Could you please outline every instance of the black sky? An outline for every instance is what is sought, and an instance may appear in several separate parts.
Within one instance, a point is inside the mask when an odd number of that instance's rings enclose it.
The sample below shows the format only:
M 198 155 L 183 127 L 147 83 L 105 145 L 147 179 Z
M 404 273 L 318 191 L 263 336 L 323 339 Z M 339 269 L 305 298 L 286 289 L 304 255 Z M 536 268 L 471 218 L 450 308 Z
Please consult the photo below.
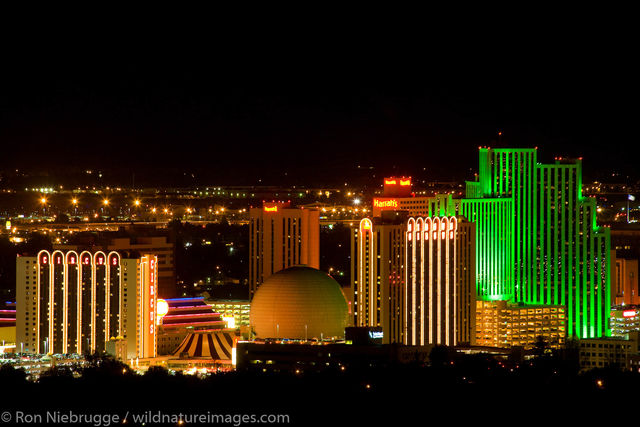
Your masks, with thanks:
M 415 174 L 424 169 L 433 179 L 466 178 L 475 167 L 478 145 L 496 145 L 497 131 L 503 131 L 503 146 L 538 146 L 544 162 L 558 155 L 585 156 L 585 172 L 595 177 L 614 171 L 634 173 L 635 157 L 628 154 L 637 142 L 636 134 L 638 87 L 632 41 L 616 26 L 571 28 L 551 32 L 542 24 L 514 34 L 511 27 L 492 32 L 489 38 L 478 32 L 460 33 L 452 28 L 442 32 L 395 32 L 403 25 L 344 34 L 281 32 L 275 37 L 265 33 L 222 33 L 184 37 L 151 36 L 85 38 L 71 34 L 64 39 L 20 39 L 7 47 L 1 71 L 0 124 L 1 168 L 54 169 L 54 165 L 159 173 L 166 170 L 193 171 L 210 183 L 255 182 L 259 176 L 267 180 L 336 182 L 353 175 L 356 165 L 375 166 L 378 172 Z

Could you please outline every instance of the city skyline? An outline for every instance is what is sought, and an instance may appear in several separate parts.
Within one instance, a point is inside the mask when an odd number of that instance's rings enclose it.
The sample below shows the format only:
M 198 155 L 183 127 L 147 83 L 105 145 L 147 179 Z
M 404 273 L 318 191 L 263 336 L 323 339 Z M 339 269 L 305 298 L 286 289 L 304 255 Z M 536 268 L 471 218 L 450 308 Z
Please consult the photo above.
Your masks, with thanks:
M 289 27 L 260 14 L 255 26 L 248 7 L 242 15 L 193 13 L 188 19 L 157 20 L 151 7 L 142 19 L 124 10 L 104 28 L 94 14 L 84 13 L 84 29 L 53 18 L 35 31 L 26 24 L 4 36 L 0 90 L 0 381 L 9 392 L 0 401 L 0 423 L 73 423 L 86 413 L 100 424 L 191 424 L 219 422 L 307 425 L 379 424 L 382 419 L 427 421 L 442 412 L 446 424 L 486 418 L 552 423 L 565 418 L 575 423 L 601 416 L 614 421 L 640 384 L 640 178 L 635 152 L 638 88 L 631 26 L 600 11 L 597 21 L 533 7 L 509 18 L 472 16 L 467 25 L 463 7 L 450 14 L 404 12 L 405 18 L 371 19 L 363 8 L 353 17 L 334 9 L 318 26 L 308 18 L 324 12 L 318 5 L 312 15 L 290 7 Z M 433 25 L 453 17 L 457 25 Z

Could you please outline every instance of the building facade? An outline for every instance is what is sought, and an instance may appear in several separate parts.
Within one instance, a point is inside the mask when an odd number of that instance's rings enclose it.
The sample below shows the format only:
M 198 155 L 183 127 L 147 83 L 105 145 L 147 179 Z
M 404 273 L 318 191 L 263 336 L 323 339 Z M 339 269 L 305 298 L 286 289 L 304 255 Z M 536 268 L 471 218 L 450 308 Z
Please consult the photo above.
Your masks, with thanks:
M 635 305 L 640 304 L 640 297 L 638 294 L 638 259 L 633 259 L 615 258 L 615 290 L 613 298 L 616 305 Z
M 579 343 L 579 357 L 580 369 L 584 371 L 596 368 L 602 368 L 611 367 L 626 370 L 637 368 L 638 354 L 638 334 L 636 333 L 624 338 L 618 337 L 605 337 L 585 339 L 581 339 Z
M 184 298 L 166 299 L 167 307 L 167 313 L 162 316 L 158 323 L 157 346 L 157 351 L 158 355 L 167 355 L 172 353 L 182 342 L 187 335 L 195 331 L 200 331 L 221 330 L 226 328 L 227 324 L 222 318 L 221 314 L 217 312 L 200 297 L 194 297 L 192 298 Z
M 347 298 L 352 305 L 349 312 L 353 315 L 353 325 L 361 327 L 381 327 L 383 332 L 383 343 L 401 343 L 403 331 L 404 287 L 406 213 L 386 211 L 381 218 L 366 218 L 361 220 L 358 227 L 351 230 L 351 271 L 352 283 L 349 289 L 351 293 Z
M 319 269 L 319 211 L 315 209 L 291 208 L 289 203 L 277 203 L 264 203 L 263 208 L 250 208 L 250 254 L 249 275 L 250 295 L 252 299 L 257 288 L 271 275 L 281 270 L 297 265 L 306 265 L 313 268 Z
M 512 297 L 514 301 L 527 304 L 562 305 L 567 307 L 567 335 L 580 338 L 610 335 L 608 316 L 611 300 L 612 270 L 610 260 L 610 229 L 596 225 L 596 199 L 582 196 L 582 160 L 556 159 L 555 164 L 539 164 L 537 158 L 537 149 L 501 149 L 480 148 L 478 181 L 467 182 L 467 197 L 461 201 L 462 210 L 476 199 L 506 199 L 512 202 L 512 216 L 504 225 L 498 219 L 487 222 L 488 232 L 499 234 L 501 230 L 511 231 L 511 243 L 503 251 L 490 246 L 478 245 L 478 260 L 488 257 L 503 257 L 513 272 L 511 280 L 495 282 L 504 288 L 482 299 L 497 299 L 498 295 Z M 473 216 L 465 215 L 472 221 Z
M 411 216 L 428 215 L 431 198 L 422 196 L 417 198 L 412 191 L 412 184 L 411 177 L 389 177 L 384 179 L 383 194 L 379 197 L 374 197 L 372 209 L 373 217 L 381 217 L 383 211 L 396 211 L 400 210 L 407 211 Z
M 73 250 L 78 252 L 86 250 L 92 252 L 99 250 L 106 252 L 110 252 L 146 254 L 151 254 L 156 256 L 158 261 L 158 294 L 163 298 L 169 298 L 177 296 L 176 277 L 174 260 L 175 258 L 175 245 L 164 236 L 136 236 L 134 237 L 120 237 L 104 239 L 97 245 L 54 245 L 54 249 L 65 251 Z
M 403 343 L 407 345 L 419 345 L 438 344 L 452 346 L 462 343 L 475 344 L 475 305 L 476 301 L 475 256 L 475 224 L 468 222 L 463 217 L 426 217 L 410 218 L 407 223 L 405 237 L 405 278 Z
M 610 323 L 612 336 L 626 336 L 627 334 L 640 331 L 640 306 L 636 305 L 619 305 L 611 307 L 610 318 Z
M 251 304 L 249 300 L 212 299 L 204 301 L 213 308 L 213 310 L 221 314 L 225 318 L 234 317 L 234 328 L 249 327 L 250 321 L 250 310 Z
M 528 349 L 533 348 L 541 336 L 551 348 L 560 348 L 566 343 L 566 314 L 565 307 L 560 305 L 552 306 L 513 304 L 506 301 L 497 301 L 478 301 L 476 319 L 476 345 L 507 348 L 515 346 L 521 346 Z
M 16 261 L 17 272 L 16 283 L 17 293 L 16 326 L 17 345 L 27 353 L 67 354 L 72 353 L 100 353 L 106 351 L 107 341 L 126 338 L 128 358 L 155 356 L 155 309 L 157 297 L 157 258 L 151 254 L 135 259 L 125 259 L 117 252 L 81 252 L 56 250 L 52 252 L 40 251 L 36 257 L 19 256 Z
M 175 264 L 175 244 L 163 236 L 138 236 L 127 238 L 114 238 L 110 240 L 106 250 L 111 251 L 127 252 L 134 251 L 140 254 L 151 254 L 157 257 L 157 264 L 158 294 L 160 298 L 169 298 L 177 296 Z

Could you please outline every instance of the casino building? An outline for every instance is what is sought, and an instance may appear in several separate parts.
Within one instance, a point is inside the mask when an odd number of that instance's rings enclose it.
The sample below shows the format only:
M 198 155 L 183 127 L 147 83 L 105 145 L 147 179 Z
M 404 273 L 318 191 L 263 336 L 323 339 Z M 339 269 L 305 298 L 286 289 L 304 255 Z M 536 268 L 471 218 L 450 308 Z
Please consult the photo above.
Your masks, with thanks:
M 539 305 L 561 305 L 566 307 L 568 337 L 582 338 L 607 336 L 611 334 L 608 317 L 612 301 L 612 277 L 610 229 L 596 224 L 596 199 L 582 196 L 582 160 L 557 158 L 553 164 L 539 163 L 537 149 L 506 148 L 494 149 L 483 147 L 479 150 L 479 173 L 476 181 L 466 182 L 466 197 L 460 201 L 461 213 L 471 221 L 483 221 L 477 225 L 490 237 L 487 241 L 481 235 L 478 244 L 478 286 L 483 300 L 512 300 L 516 303 Z
M 407 192 L 410 182 L 386 178 L 384 197 L 374 199 L 374 217 L 378 210 L 407 209 L 412 215 L 435 216 L 462 216 L 476 225 L 476 296 L 480 301 L 509 301 L 516 304 L 539 306 L 566 306 L 566 337 L 579 338 L 610 336 L 609 313 L 611 305 L 620 300 L 632 302 L 637 283 L 634 266 L 620 264 L 618 270 L 621 286 L 615 289 L 615 263 L 612 262 L 610 228 L 596 225 L 596 199 L 584 196 L 582 192 L 582 160 L 557 158 L 553 164 L 540 164 L 537 149 L 509 148 L 492 149 L 482 146 L 479 150 L 479 167 L 476 181 L 466 181 L 465 198 L 454 199 L 449 195 L 438 195 L 421 201 L 412 199 Z
M 137 258 L 124 258 L 117 252 L 62 251 L 56 250 L 51 253 L 43 249 L 35 256 L 18 256 L 16 260 L 17 274 L 16 334 L 17 346 L 27 353 L 52 354 L 90 353 L 106 351 L 108 341 L 125 339 L 127 347 L 127 358 L 156 357 L 157 256 L 144 255 Z
M 373 198 L 373 218 L 365 218 L 351 230 L 351 278 L 350 310 L 355 327 L 382 327 L 384 343 L 401 343 L 415 345 L 475 343 L 476 285 L 476 224 L 456 215 L 457 205 L 450 194 L 437 195 L 430 197 L 414 197 L 409 176 L 384 178 L 384 197 Z
M 475 344 L 475 318 L 476 304 L 475 281 L 475 225 L 460 217 L 437 217 L 411 218 L 407 221 L 405 237 L 406 265 L 405 273 L 404 320 L 403 343 L 409 345 L 421 345 L 436 344 L 454 346 L 460 343 Z
M 405 238 L 407 212 L 382 211 L 382 217 L 361 219 L 359 226 L 351 231 L 351 276 L 355 280 L 350 288 L 351 294 L 348 299 L 351 305 L 350 312 L 353 316 L 353 325 L 361 327 L 381 327 L 383 334 L 382 343 L 402 343 L 404 298 Z
M 416 197 L 412 190 L 412 186 L 411 177 L 389 177 L 384 179 L 384 188 L 382 196 L 373 198 L 373 217 L 380 217 L 382 212 L 386 210 L 402 210 L 406 211 L 411 215 L 428 215 L 429 209 L 430 197 Z
M 189 333 L 202 330 L 221 330 L 227 328 L 227 322 L 222 318 L 221 314 L 217 312 L 209 305 L 205 303 L 204 298 L 200 297 L 192 297 L 190 298 L 184 298 L 166 299 L 166 314 L 162 315 L 158 321 L 157 348 L 158 355 L 166 355 L 172 353 L 180 344 Z

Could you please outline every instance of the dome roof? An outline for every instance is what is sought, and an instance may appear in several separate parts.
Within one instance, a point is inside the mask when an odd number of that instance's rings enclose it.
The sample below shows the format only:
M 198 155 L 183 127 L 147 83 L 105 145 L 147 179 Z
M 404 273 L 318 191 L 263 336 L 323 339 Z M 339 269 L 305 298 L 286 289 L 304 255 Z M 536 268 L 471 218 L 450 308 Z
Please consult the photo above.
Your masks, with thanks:
M 288 338 L 293 339 L 343 337 L 347 319 L 347 303 L 339 284 L 327 274 L 316 269 L 305 266 L 295 266 L 276 273 L 269 277 L 257 290 L 251 303 L 250 322 L 258 338 Z

